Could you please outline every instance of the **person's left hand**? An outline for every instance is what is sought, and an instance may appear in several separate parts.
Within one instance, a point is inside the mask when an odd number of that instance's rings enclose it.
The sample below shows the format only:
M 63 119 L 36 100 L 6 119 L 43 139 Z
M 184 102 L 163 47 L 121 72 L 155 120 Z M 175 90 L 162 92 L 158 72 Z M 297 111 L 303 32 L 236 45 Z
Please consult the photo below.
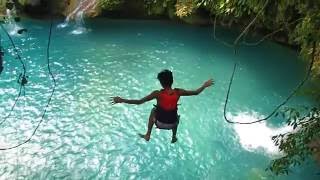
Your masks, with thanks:
M 121 97 L 117 96 L 115 97 L 111 97 L 111 104 L 113 105 L 118 103 L 122 103 L 123 101 L 123 99 Z
M 212 79 L 210 79 L 206 81 L 203 85 L 203 87 L 207 88 L 208 87 L 212 86 L 214 84 L 214 80 Z

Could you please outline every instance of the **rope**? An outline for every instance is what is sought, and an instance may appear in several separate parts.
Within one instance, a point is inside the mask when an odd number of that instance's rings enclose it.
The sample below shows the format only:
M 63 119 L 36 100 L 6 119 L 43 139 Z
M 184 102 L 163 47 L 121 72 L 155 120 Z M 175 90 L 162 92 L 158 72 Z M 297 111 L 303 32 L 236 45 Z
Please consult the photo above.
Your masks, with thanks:
M 236 49 L 237 46 L 239 41 L 243 35 L 247 32 L 250 27 L 251 26 L 252 26 L 258 17 L 260 15 L 267 5 L 269 1 L 270 0 L 267 0 L 264 5 L 262 9 L 261 7 L 261 9 L 257 14 L 255 17 L 246 27 L 241 33 L 235 40 L 233 44 Z
M 259 119 L 255 121 L 249 122 L 237 122 L 229 120 L 226 116 L 226 111 L 229 98 L 230 90 L 231 92 L 231 87 L 236 69 L 237 65 L 237 63 L 235 63 L 231 77 L 228 89 L 224 107 L 224 118 L 228 123 L 237 124 L 252 124 L 267 120 L 268 119 L 274 115 L 278 110 L 290 100 L 305 83 L 309 78 L 311 73 L 315 58 L 316 45 L 315 41 L 313 44 L 312 57 L 309 68 L 305 77 L 298 85 L 289 95 L 282 103 L 277 106 L 276 107 L 268 116 L 262 119 Z
M 249 43 L 245 41 L 243 41 L 240 43 L 248 46 L 256 46 L 262 43 L 263 41 L 277 33 L 283 30 L 286 27 L 282 27 L 278 29 L 268 34 L 267 34 L 264 36 L 259 40 L 255 42 Z M 301 20 L 303 20 L 303 18 L 298 18 L 300 19 L 297 19 L 287 24 L 284 25 L 288 26 L 291 25 Z
M 9 114 L 0 122 L 0 126 L 1 125 L 11 116 L 11 114 L 13 111 L 20 97 L 21 97 L 22 89 L 22 87 L 24 86 L 20 85 L 19 92 L 16 99 L 15 100 L 14 104 L 13 105 L 10 110 Z
M 247 46 L 256 46 L 260 44 L 266 39 L 283 30 L 283 27 L 266 35 L 259 40 L 255 42 L 249 43 L 245 41 L 245 40 L 240 43 Z
M 2 44 L 1 40 L 2 42 L 2 37 L 0 33 L 0 76 L 4 68 L 3 65 L 3 59 L 4 53 Z
M 215 16 L 214 23 L 213 36 L 215 40 L 219 42 L 228 47 L 234 48 L 232 47 L 235 47 L 231 44 L 220 39 L 216 37 L 216 26 L 217 16 Z M 211 21 L 212 21 L 211 15 L 210 17 Z
M 41 117 L 41 119 L 38 123 L 36 127 L 30 137 L 23 142 L 14 146 L 2 148 L 0 148 L 1 151 L 6 150 L 8 150 L 16 148 L 25 144 L 29 142 L 35 134 L 43 121 L 46 113 L 51 101 L 55 91 L 56 85 L 56 81 L 51 71 L 50 64 L 50 53 L 49 55 L 50 49 L 51 37 L 52 31 L 53 21 L 51 18 L 51 21 L 49 33 L 48 40 L 47 49 L 46 54 L 47 52 L 46 60 L 47 58 L 47 67 L 52 80 L 54 85 L 53 86 L 51 94 L 49 97 L 47 104 L 45 107 L 44 111 Z
M 267 5 L 269 1 L 270 0 L 267 0 L 263 6 L 252 21 L 248 24 L 245 28 L 234 41 L 233 44 L 231 44 L 222 40 L 220 40 L 220 39 L 216 37 L 216 26 L 217 16 L 215 16 L 214 23 L 214 31 L 213 33 L 214 39 L 226 46 L 228 47 L 232 47 L 234 50 L 234 54 L 238 53 L 237 52 L 237 47 L 239 43 L 239 41 L 242 37 L 254 23 L 257 19 L 258 17 L 263 11 Z M 212 20 L 210 17 L 211 21 L 212 23 Z
M 13 104 L 9 113 L 0 123 L 1 126 L 11 115 L 16 105 L 19 100 L 22 93 L 22 88 L 27 82 L 28 81 L 23 81 L 19 82 L 19 80 L 21 77 L 26 78 L 26 68 L 25 64 L 22 60 L 21 56 L 20 56 L 18 51 L 12 38 L 8 32 L 0 22 L 0 25 L 2 29 L 8 37 L 14 50 L 17 57 L 22 65 L 23 69 L 23 73 L 20 73 L 20 75 L 18 79 L 18 83 L 20 84 L 19 92 L 15 100 L 14 104 Z M 25 95 L 25 90 L 23 87 L 24 93 Z
M 316 45 L 314 41 L 313 45 L 312 58 L 309 68 L 305 77 L 283 102 L 278 105 L 267 117 L 250 122 L 237 122 L 229 120 L 226 116 L 226 111 L 232 84 L 234 77 L 235 72 L 237 67 L 237 63 L 234 64 L 234 66 L 229 85 L 225 102 L 224 109 L 224 118 L 228 123 L 237 124 L 252 124 L 267 120 L 268 119 L 272 117 L 277 111 L 291 99 L 304 84 L 309 78 L 311 73 L 315 58 L 315 53 Z M 239 43 L 239 42 L 242 37 L 254 23 L 259 15 L 260 15 L 267 5 L 268 4 L 268 0 L 267 0 L 264 5 L 262 9 L 259 11 L 255 17 L 246 27 L 235 40 L 232 45 L 217 38 L 216 35 L 216 26 L 217 16 L 215 16 L 214 23 L 214 31 L 213 33 L 214 39 L 226 46 L 229 47 L 233 47 L 234 49 L 234 54 L 238 53 L 237 52 L 237 47 Z M 243 44 L 251 46 L 260 44 L 262 42 L 267 38 L 271 36 L 284 29 L 284 27 L 281 27 L 281 28 L 268 34 L 263 37 L 258 41 L 254 43 L 250 43 L 242 42 Z M 290 25 L 304 18 L 301 18 L 289 23 L 288 25 Z
M 10 35 L 1 23 L 0 24 L 1 27 L 8 37 L 12 45 L 18 59 L 22 65 L 23 67 L 23 73 L 24 77 L 26 73 L 26 68 L 25 64 L 22 60 L 21 56 L 20 56 L 18 51 L 13 40 Z

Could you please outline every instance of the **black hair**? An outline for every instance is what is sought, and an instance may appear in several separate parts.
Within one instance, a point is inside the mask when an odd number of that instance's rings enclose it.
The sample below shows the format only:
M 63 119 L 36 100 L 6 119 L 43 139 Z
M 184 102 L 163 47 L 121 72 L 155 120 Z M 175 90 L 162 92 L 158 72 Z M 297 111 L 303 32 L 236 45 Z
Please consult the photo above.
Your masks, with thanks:
M 164 70 L 159 73 L 158 74 L 157 78 L 160 82 L 160 83 L 164 89 L 166 87 L 171 87 L 173 83 L 173 76 L 171 71 L 166 69 Z

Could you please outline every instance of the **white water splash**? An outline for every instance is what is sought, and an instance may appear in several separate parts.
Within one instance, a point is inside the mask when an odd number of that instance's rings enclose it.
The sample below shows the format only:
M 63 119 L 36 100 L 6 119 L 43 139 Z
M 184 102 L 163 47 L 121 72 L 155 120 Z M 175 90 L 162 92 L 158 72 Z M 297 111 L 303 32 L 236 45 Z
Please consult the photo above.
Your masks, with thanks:
M 57 28 L 61 28 L 59 29 L 67 27 L 69 24 L 69 22 L 65 22 L 67 21 L 64 22 L 57 25 Z
M 13 16 L 17 13 L 15 13 L 15 8 L 11 9 L 13 10 L 7 9 L 6 10 L 6 18 L 7 16 L 5 23 L 5 27 L 10 35 L 18 35 L 17 31 L 22 28 L 15 22 L 15 21 Z
M 243 148 L 249 151 L 253 151 L 258 149 L 262 149 L 268 153 L 271 154 L 278 154 L 279 152 L 278 148 L 275 146 L 272 140 L 272 136 L 292 130 L 291 126 L 287 126 L 279 128 L 274 128 L 268 127 L 265 121 L 261 121 L 263 122 L 252 124 L 236 124 L 234 125 L 234 129 L 237 134 L 239 138 L 240 143 Z M 254 113 L 242 112 L 234 116 L 228 113 L 228 117 L 233 121 L 242 122 L 251 122 L 256 120 L 262 118 L 258 113 Z
M 83 11 L 79 11 L 76 16 L 75 19 L 76 25 L 75 23 L 75 28 L 72 32 L 71 30 L 71 34 L 76 34 L 74 35 L 82 34 L 87 32 L 87 30 L 84 25 L 85 25 L 84 22 L 83 18 L 84 14 L 84 12 Z

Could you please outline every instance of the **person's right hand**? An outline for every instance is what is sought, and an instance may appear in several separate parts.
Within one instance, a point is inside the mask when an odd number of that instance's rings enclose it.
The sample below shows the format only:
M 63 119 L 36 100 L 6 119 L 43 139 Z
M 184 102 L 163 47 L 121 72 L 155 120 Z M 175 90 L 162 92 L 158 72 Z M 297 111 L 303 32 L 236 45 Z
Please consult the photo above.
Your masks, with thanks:
M 210 79 L 204 83 L 203 86 L 204 87 L 206 88 L 209 87 L 214 84 L 214 83 L 213 79 Z

